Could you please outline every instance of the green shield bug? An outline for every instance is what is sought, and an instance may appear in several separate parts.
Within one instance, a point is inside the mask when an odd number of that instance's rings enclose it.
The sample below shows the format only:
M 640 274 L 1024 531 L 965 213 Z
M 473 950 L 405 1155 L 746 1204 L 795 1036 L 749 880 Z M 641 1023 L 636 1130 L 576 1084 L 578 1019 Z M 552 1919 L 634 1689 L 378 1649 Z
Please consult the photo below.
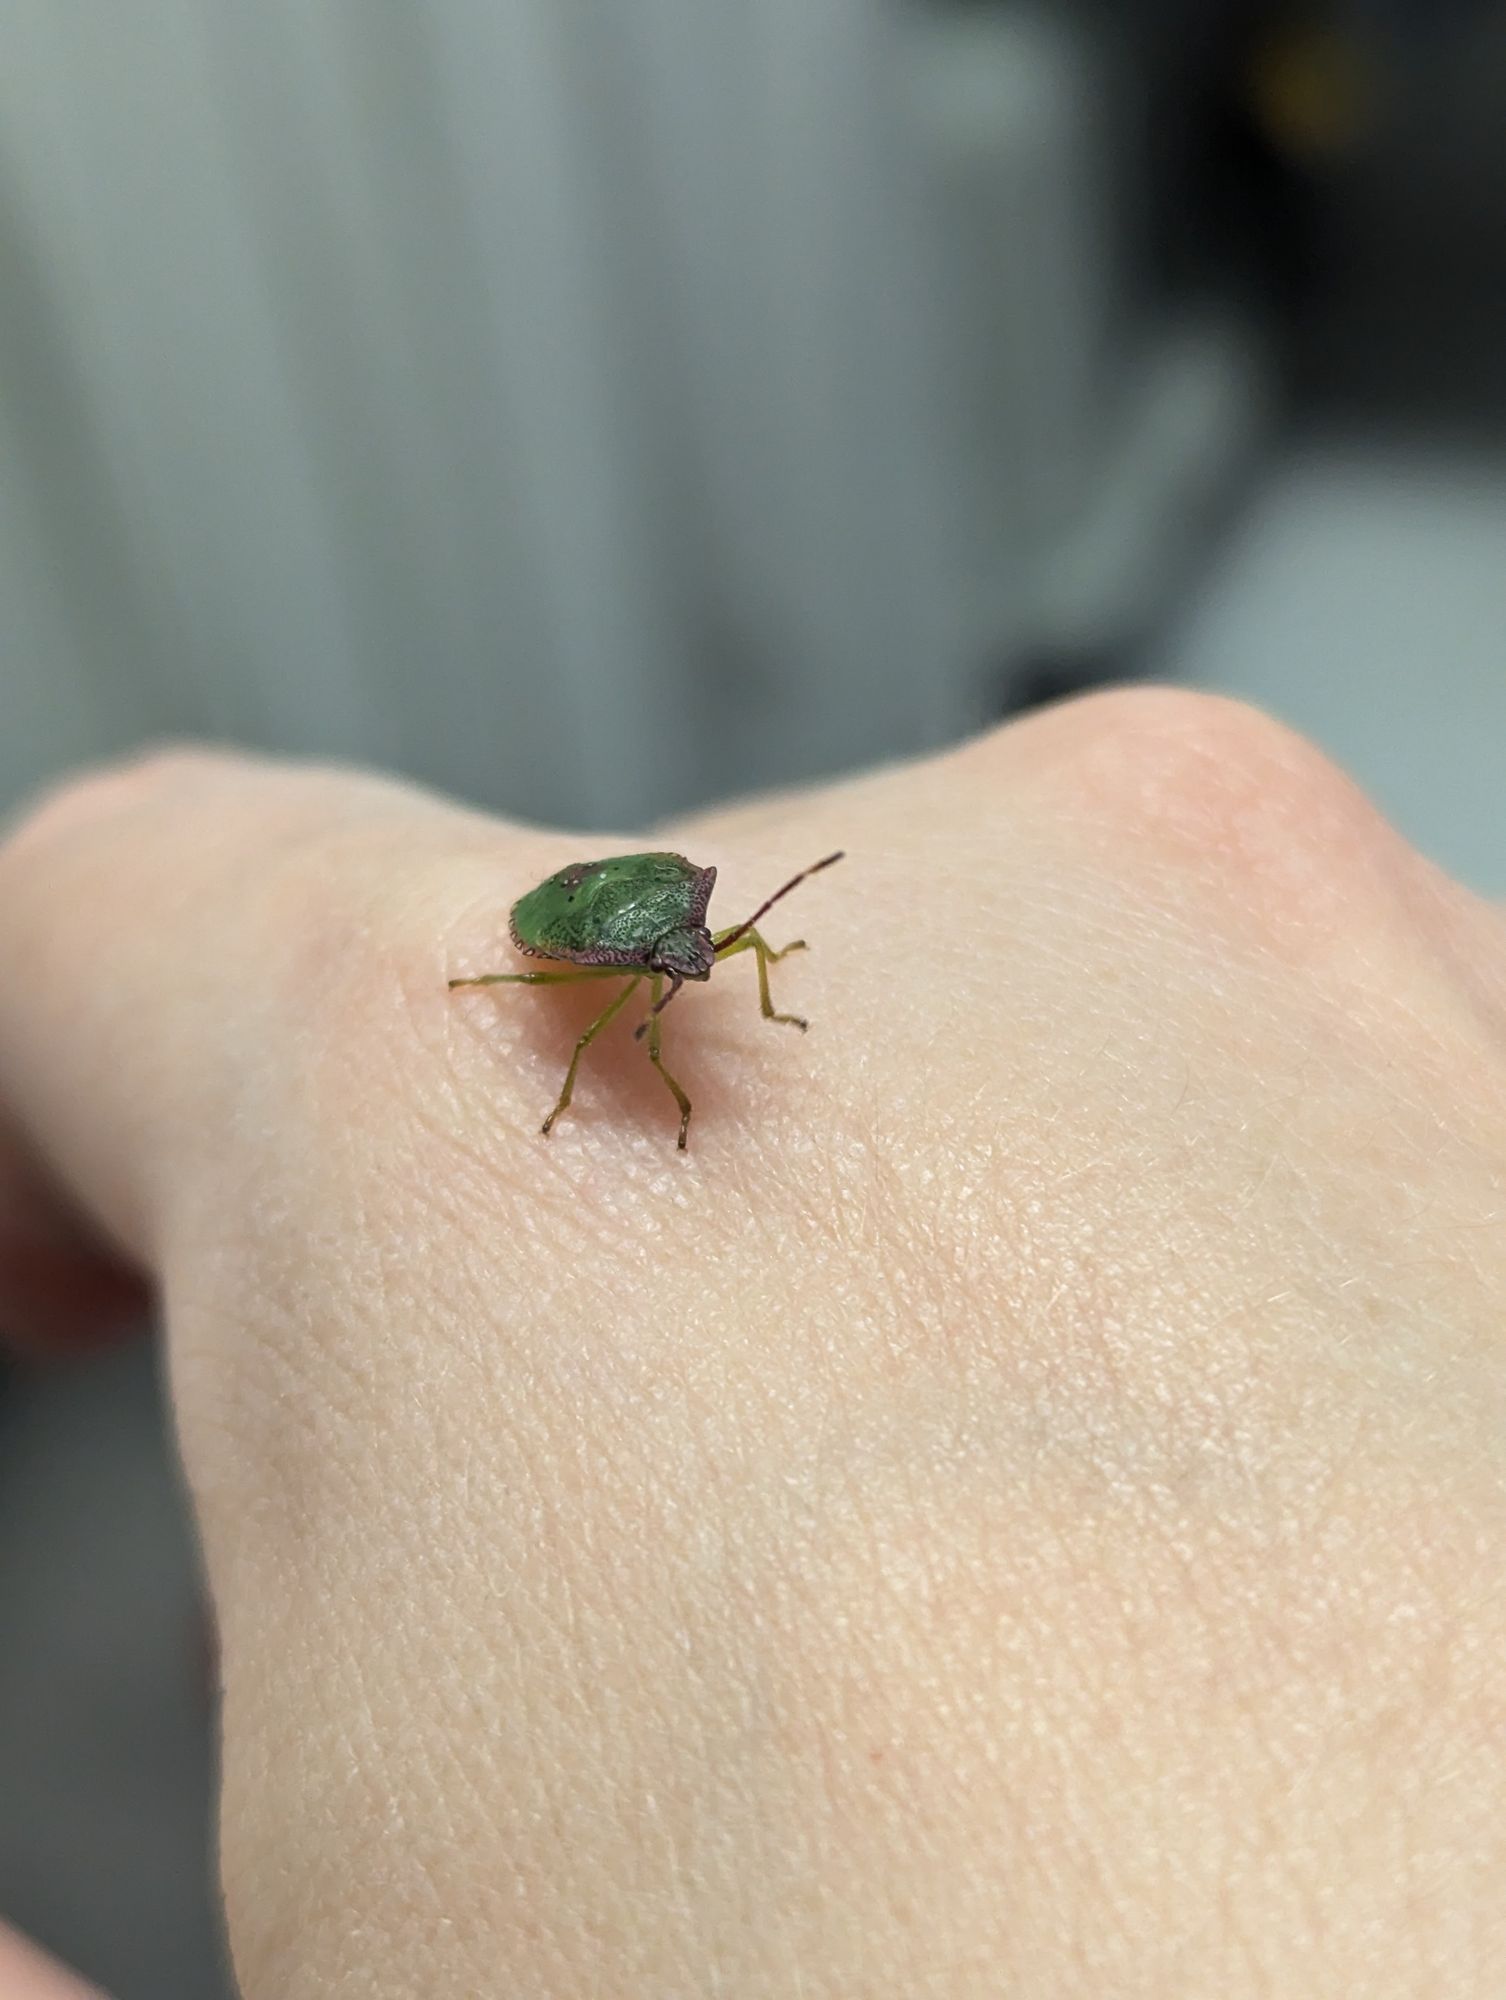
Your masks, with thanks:
M 450 989 L 505 983 L 556 985 L 609 977 L 625 980 L 623 988 L 578 1038 L 560 1094 L 541 1127 L 546 1136 L 570 1103 L 580 1061 L 587 1047 L 621 1010 L 644 980 L 651 982 L 651 1009 L 635 1035 L 647 1038 L 649 1057 L 680 1109 L 678 1148 L 686 1148 L 692 1103 L 662 1062 L 661 1014 L 686 981 L 707 981 L 716 963 L 750 949 L 756 956 L 762 1016 L 805 1030 L 806 1020 L 774 1010 L 769 984 L 768 965 L 806 946 L 802 938 L 775 951 L 755 928 L 762 917 L 800 883 L 844 857 L 839 850 L 793 877 L 742 923 L 713 934 L 705 921 L 717 869 L 698 867 L 679 854 L 649 851 L 570 865 L 545 880 L 513 905 L 509 927 L 514 944 L 527 955 L 568 964 L 570 970 L 491 974 L 449 980 Z

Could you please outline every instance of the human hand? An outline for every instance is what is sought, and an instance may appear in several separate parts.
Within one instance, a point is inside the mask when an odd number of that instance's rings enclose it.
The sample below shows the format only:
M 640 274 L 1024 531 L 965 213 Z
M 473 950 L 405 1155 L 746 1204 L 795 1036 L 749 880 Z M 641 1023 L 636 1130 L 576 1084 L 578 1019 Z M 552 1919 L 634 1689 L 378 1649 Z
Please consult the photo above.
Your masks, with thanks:
M 51 1176 L 163 1294 L 177 1420 L 220 1626 L 224 1692 L 223 1880 L 246 1999 L 430 1994 L 838 1996 L 1487 1994 L 1506 1955 L 1502 1525 L 1506 945 L 1499 916 L 1425 865 L 1315 752 L 1246 710 L 1181 694 L 1144 692 L 1057 709 L 934 762 L 704 816 L 656 837 L 722 869 L 714 915 L 731 923 L 794 868 L 839 845 L 850 857 L 788 907 L 812 952 L 775 969 L 777 1001 L 811 1017 L 803 1040 L 760 1020 L 752 970 L 730 964 L 667 1011 L 666 1046 L 696 1105 L 688 1155 L 675 1153 L 673 1110 L 626 1027 L 591 1052 L 570 1114 L 546 1141 L 537 1130 L 596 989 L 448 993 L 449 977 L 505 968 L 508 903 L 569 858 L 643 843 L 518 830 L 376 779 L 212 757 L 173 757 L 87 778 L 46 802 L 0 854 L 0 1098 Z

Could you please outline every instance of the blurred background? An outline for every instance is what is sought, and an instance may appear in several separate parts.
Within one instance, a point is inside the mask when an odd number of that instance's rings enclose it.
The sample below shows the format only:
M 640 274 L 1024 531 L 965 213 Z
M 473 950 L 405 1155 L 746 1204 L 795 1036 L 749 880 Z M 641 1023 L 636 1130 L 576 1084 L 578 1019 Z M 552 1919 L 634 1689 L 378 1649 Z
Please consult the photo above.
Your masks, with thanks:
M 177 733 L 375 761 L 519 815 L 621 830 L 706 799 L 924 749 L 1073 688 L 1148 675 L 1240 693 L 1284 715 L 1328 746 L 1418 843 L 1484 891 L 1506 891 L 1506 0 L 745 0 L 733 9 L 695 0 L 13 0 L 0 17 L 0 810 L 74 762 Z M 147 1350 L 0 1383 L 0 1909 L 128 2000 L 223 1996 L 210 1882 L 210 1722 L 191 1552 Z

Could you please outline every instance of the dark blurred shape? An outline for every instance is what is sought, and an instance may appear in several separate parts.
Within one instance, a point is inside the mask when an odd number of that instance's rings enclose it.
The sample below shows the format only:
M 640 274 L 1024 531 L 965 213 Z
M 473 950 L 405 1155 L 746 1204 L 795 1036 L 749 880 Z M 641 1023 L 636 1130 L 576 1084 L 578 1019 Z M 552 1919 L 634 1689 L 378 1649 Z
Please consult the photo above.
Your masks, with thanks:
M 211 1704 L 203 1676 L 203 1601 L 161 1411 L 152 1349 L 142 1344 L 101 1359 L 53 1369 L 9 1368 L 0 1379 L 0 1913 L 121 2000 L 224 2000 L 228 1994 L 213 1893 Z

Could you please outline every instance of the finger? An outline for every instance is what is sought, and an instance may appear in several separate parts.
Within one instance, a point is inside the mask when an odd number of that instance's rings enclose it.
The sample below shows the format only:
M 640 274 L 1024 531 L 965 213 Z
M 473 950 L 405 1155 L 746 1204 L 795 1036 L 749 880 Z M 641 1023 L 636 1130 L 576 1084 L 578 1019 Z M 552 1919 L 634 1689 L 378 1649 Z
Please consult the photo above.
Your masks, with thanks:
M 101 1989 L 81 1979 L 7 1926 L 0 1922 L 0 2000 L 106 2000 Z

